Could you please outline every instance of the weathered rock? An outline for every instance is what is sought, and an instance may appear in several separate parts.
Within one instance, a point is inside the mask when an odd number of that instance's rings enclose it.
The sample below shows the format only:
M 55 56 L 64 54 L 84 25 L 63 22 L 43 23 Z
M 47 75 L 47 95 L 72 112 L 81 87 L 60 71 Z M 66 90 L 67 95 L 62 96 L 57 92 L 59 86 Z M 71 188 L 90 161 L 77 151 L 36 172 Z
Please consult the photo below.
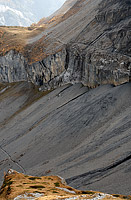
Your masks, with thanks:
M 129 82 L 130 72 L 130 58 L 125 55 L 121 55 L 116 53 L 107 55 L 105 52 L 100 52 L 88 53 L 84 55 L 83 54 L 79 54 L 77 50 L 69 48 L 53 55 L 49 56 L 43 60 L 38 62 L 31 65 L 28 65 L 23 56 L 19 54 L 15 54 L 13 51 L 9 52 L 6 56 L 0 58 L 1 67 L 0 68 L 0 82 L 7 82 L 30 81 L 36 85 L 43 86 L 41 87 L 45 90 L 53 88 L 69 83 L 75 83 L 82 82 L 84 85 L 92 88 L 104 84 L 110 84 L 119 85 L 126 82 Z
M 67 83 L 73 83 L 82 82 L 85 86 L 94 87 L 104 84 L 109 84 L 118 85 L 130 81 L 131 61 L 130 25 L 131 5 L 130 1 L 122 1 L 118 0 L 112 1 L 94 1 L 85 0 L 83 1 L 74 3 L 72 8 L 65 14 L 63 16 L 64 21 L 50 29 L 45 31 L 48 32 L 47 40 L 51 43 L 46 51 L 52 52 L 45 58 L 35 63 L 29 64 L 23 56 L 19 53 L 11 51 L 4 56 L 0 58 L 0 82 L 30 81 L 36 85 L 39 85 L 44 90 L 58 87 Z M 57 52 L 57 48 L 63 43 L 62 49 Z M 53 51 L 52 50 L 53 45 L 57 40 L 57 44 Z M 71 33 L 70 27 L 77 31 Z M 76 25 L 73 20 L 79 20 L 80 19 Z M 72 9 L 75 11 L 73 16 L 71 12 Z M 86 10 L 89 13 L 87 17 Z M 84 23 L 81 23 L 82 19 Z M 67 25 L 65 27 L 65 21 Z
M 0 57 L 0 82 L 7 82 L 12 83 L 10 82 L 27 81 L 28 79 L 26 69 L 26 67 L 27 65 L 25 60 L 23 56 L 17 53 L 16 54 L 13 50 L 9 52 L 9 53 L 2 57 Z
M 54 90 L 41 98 L 39 97 L 33 100 L 35 93 L 28 91 L 31 83 L 24 82 L 12 84 L 10 88 L 0 95 L 0 181 L 2 181 L 2 174 L 10 168 L 23 173 L 36 176 L 47 175 L 59 175 L 65 178 L 68 184 L 79 189 L 100 191 L 112 194 L 113 193 L 130 194 L 131 176 L 131 150 L 130 152 L 131 141 L 131 83 L 127 83 L 116 87 L 109 85 L 100 86 L 94 89 L 90 89 L 79 84 L 62 86 Z
M 131 179 L 130 174 L 131 153 L 129 148 L 131 145 L 131 83 L 125 83 L 130 81 L 131 76 L 130 15 L 130 1 L 112 0 L 81 0 L 76 2 L 71 9 L 63 15 L 60 22 L 51 27 L 33 38 L 29 38 L 31 43 L 29 45 L 23 55 L 21 51 L 11 50 L 5 55 L 0 57 L 0 82 L 10 82 L 25 81 L 25 82 L 2 86 L 0 98 L 0 153 L 0 174 L 2 175 L 4 170 L 11 168 L 27 174 L 37 175 L 58 174 L 63 177 L 73 186 L 86 190 L 88 189 L 99 190 L 110 193 L 117 193 L 130 194 Z M 30 63 L 26 60 L 35 47 L 45 54 L 41 59 L 37 58 L 38 62 Z M 40 90 L 48 90 L 63 85 L 52 92 L 37 93 L 33 84 L 41 86 Z M 47 43 L 49 45 L 38 48 L 37 44 Z M 104 84 L 114 84 L 101 86 L 91 90 L 87 87 L 93 88 Z M 113 87 L 113 85 L 121 85 L 117 87 Z

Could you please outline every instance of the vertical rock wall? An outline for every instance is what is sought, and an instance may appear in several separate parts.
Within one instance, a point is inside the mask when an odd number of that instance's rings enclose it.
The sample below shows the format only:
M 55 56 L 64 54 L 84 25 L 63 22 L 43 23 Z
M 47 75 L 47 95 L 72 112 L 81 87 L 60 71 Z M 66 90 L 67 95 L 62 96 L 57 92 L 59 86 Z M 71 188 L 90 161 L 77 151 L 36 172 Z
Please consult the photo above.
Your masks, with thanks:
M 45 90 L 58 87 L 67 83 L 75 83 L 82 82 L 85 86 L 92 87 L 92 88 L 102 84 L 110 84 L 119 85 L 126 82 L 129 82 L 130 78 L 130 58 L 126 56 L 117 54 L 108 54 L 101 52 L 82 54 L 78 53 L 77 49 L 67 48 L 69 49 L 64 49 L 56 54 L 48 56 L 48 57 L 41 61 L 28 65 L 26 61 L 22 55 L 14 53 L 15 52 L 11 51 L 3 57 L 0 57 L 0 82 L 7 82 L 30 81 L 36 85 L 40 86 Z

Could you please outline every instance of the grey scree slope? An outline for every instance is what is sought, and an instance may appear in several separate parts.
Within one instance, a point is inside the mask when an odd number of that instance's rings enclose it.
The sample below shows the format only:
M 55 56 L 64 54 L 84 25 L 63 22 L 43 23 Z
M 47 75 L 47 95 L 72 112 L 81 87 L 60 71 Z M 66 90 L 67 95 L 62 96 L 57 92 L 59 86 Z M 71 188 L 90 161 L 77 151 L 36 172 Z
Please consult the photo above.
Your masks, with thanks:
M 20 172 L 32 175 L 47 175 L 46 171 L 51 170 L 49 174 L 55 174 L 64 177 L 70 185 L 80 189 L 86 189 L 97 190 L 110 193 L 115 193 L 130 194 L 131 178 L 131 93 L 131 83 L 127 83 L 120 86 L 114 87 L 110 85 L 105 85 L 90 90 L 80 84 L 71 85 L 67 85 L 57 89 L 46 95 L 24 109 L 16 113 L 24 104 L 28 98 L 32 98 L 30 93 L 21 92 L 25 88 L 29 89 L 32 83 L 17 83 L 0 94 L 0 177 L 3 177 L 3 172 L 10 168 L 12 168 Z
M 97 190 L 109 193 L 113 193 L 130 194 L 131 190 L 131 103 L 131 83 L 121 84 L 129 81 L 130 77 L 130 14 L 131 12 L 130 1 L 120 0 L 81 0 L 76 2 L 75 6 L 79 6 L 80 10 L 62 22 L 46 30 L 40 35 L 28 41 L 30 44 L 46 34 L 44 41 L 50 41 L 46 52 L 49 56 L 40 62 L 36 62 L 29 66 L 26 65 L 24 57 L 11 51 L 3 57 L 1 57 L 1 82 L 8 82 L 27 81 L 27 77 L 30 77 L 29 81 L 38 84 L 36 80 L 40 79 L 43 84 L 47 83 L 46 87 L 50 88 L 70 82 L 81 82 L 90 87 L 93 79 L 93 87 L 106 83 L 114 84 L 114 80 L 121 86 L 115 87 L 108 85 L 104 85 L 90 90 L 80 84 L 71 85 L 71 84 L 60 87 L 47 95 L 38 99 L 34 102 L 25 107 L 26 103 L 33 98 L 33 87 L 31 83 L 22 83 L 12 84 L 4 91 L 0 91 L 0 177 L 3 177 L 3 172 L 11 168 L 23 173 L 31 175 L 47 175 L 55 174 L 64 177 L 70 185 L 78 189 L 93 190 Z M 53 50 L 56 40 L 59 45 Z M 90 78 L 89 74 L 88 71 L 94 72 Z M 57 53 L 57 49 L 61 49 L 61 52 Z M 48 64 L 44 66 L 42 62 Z M 45 77 L 46 81 L 43 78 L 43 73 Z M 24 72 L 28 71 L 28 75 Z M 48 68 L 47 73 L 45 68 Z

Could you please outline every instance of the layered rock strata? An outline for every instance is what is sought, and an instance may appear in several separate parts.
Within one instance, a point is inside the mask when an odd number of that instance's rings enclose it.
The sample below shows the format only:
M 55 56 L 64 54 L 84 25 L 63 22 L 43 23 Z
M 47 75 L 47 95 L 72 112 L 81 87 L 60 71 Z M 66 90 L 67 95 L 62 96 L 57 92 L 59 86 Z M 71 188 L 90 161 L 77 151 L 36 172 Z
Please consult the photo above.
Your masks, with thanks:
M 89 87 L 95 87 L 102 84 L 109 84 L 118 85 L 130 81 L 131 62 L 130 27 L 131 3 L 128 1 L 122 1 L 118 0 L 114 1 L 98 1 L 97 3 L 94 1 L 87 0 L 74 3 L 72 8 L 69 9 L 66 14 L 63 14 L 63 21 L 62 21 L 53 27 L 46 30 L 48 34 L 47 38 L 51 43 L 46 51 L 50 54 L 37 62 L 29 63 L 27 58 L 20 52 L 13 50 L 9 51 L 6 55 L 0 57 L 0 82 L 30 81 L 36 85 L 42 86 L 43 90 L 45 90 L 58 87 L 67 83 L 75 83 L 80 82 Z M 73 20 L 79 18 L 82 20 L 72 26 Z M 71 34 L 69 29 L 70 25 L 74 29 Z M 56 41 L 58 42 L 56 48 L 52 48 Z M 86 16 L 86 10 L 87 10 L 90 16 Z M 67 39 L 67 34 L 70 34 L 69 39 Z M 74 15 L 71 13 L 73 8 Z M 38 37 L 38 41 L 42 38 Z M 92 16 L 90 12 L 94 13 Z M 66 23 L 68 26 L 64 27 Z M 81 19 L 79 15 L 82 15 Z M 65 34 L 63 31 L 65 28 Z M 37 43 L 37 40 L 33 41 Z M 61 45 L 61 51 L 59 48 Z
M 126 56 L 121 56 L 117 54 L 113 54 L 113 55 L 102 52 L 91 54 L 82 55 L 78 53 L 76 49 L 72 50 L 63 49 L 62 51 L 48 57 L 43 60 L 33 64 L 29 65 L 21 54 L 17 54 L 12 51 L 0 58 L 0 64 L 1 62 L 0 71 L 0 82 L 9 82 L 30 81 L 36 85 L 42 86 L 43 90 L 54 88 L 63 85 L 67 83 L 75 83 L 82 82 L 84 85 L 92 88 L 104 84 L 108 84 L 119 85 L 126 82 L 129 82 L 130 78 L 130 59 Z

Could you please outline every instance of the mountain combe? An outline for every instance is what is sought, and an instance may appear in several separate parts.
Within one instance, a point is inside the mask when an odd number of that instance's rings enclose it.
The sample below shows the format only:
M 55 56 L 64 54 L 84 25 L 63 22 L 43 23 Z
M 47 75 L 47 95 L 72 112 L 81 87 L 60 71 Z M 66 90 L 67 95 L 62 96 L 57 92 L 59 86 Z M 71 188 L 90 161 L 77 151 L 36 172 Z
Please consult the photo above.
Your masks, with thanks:
M 0 27 L 0 177 L 3 177 L 4 172 L 11 168 L 25 174 L 30 174 L 35 176 L 54 175 L 59 175 L 65 178 L 69 185 L 82 190 L 94 190 L 112 194 L 121 194 L 130 195 L 131 177 L 131 85 L 131 34 L 130 30 L 131 24 L 131 0 L 67 0 L 63 7 L 47 19 L 43 19 L 36 24 L 26 28 L 20 27 Z
M 70 4 L 68 0 L 65 4 L 65 10 L 63 7 L 61 12 L 59 11 L 47 20 L 44 20 L 36 26 L 27 28 L 5 27 L 0 28 L 1 45 L 0 48 L 1 55 L 0 60 L 1 65 L 0 68 L 0 82 L 30 81 L 37 85 L 42 85 L 44 89 L 50 89 L 71 82 L 82 82 L 85 86 L 94 87 L 103 84 L 111 84 L 118 85 L 122 83 L 129 82 L 130 72 L 130 56 L 131 52 L 130 41 L 130 31 L 131 23 L 130 19 L 131 9 L 131 2 L 129 1 L 112 0 L 108 1 L 94 0 L 86 0 L 76 1 L 76 0 Z

